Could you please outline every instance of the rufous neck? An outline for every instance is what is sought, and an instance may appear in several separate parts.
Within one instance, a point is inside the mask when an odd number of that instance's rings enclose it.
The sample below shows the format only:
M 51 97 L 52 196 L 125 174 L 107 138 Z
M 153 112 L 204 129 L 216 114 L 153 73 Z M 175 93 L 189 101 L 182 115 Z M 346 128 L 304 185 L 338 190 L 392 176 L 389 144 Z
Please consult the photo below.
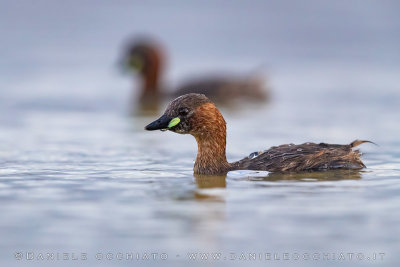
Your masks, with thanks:
M 205 120 L 199 127 L 199 128 L 204 130 L 198 130 L 194 136 L 198 145 L 198 151 L 194 167 L 194 173 L 201 174 L 222 174 L 228 172 L 230 168 L 230 164 L 227 162 L 226 155 L 226 125 L 224 119 L 217 109 L 215 109 L 217 113 L 212 119 Z
M 141 73 L 142 77 L 143 95 L 154 95 L 159 93 L 159 82 L 163 64 L 162 56 L 159 51 L 155 50 L 151 50 L 146 57 L 145 64 Z
M 143 82 L 143 93 L 146 94 L 154 94 L 158 93 L 158 74 L 159 70 L 152 70 L 147 73 L 144 73 Z

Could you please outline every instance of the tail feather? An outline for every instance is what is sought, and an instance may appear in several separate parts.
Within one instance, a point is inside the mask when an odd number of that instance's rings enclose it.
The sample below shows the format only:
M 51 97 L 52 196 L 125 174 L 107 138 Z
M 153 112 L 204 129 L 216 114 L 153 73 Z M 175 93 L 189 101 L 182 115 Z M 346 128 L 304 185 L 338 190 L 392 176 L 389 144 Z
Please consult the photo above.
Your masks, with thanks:
M 371 141 L 365 140 L 357 140 L 359 139 L 356 140 L 351 143 L 350 142 L 350 147 L 353 148 L 360 145 L 364 143 L 370 143 L 376 145 L 377 145 L 377 144 Z

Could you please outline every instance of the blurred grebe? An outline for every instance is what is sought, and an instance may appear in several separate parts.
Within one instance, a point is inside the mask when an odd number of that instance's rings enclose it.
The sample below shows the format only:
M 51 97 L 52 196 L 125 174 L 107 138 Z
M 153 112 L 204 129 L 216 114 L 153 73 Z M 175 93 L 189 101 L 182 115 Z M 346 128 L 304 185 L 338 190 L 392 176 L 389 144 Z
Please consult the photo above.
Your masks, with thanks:
M 240 77 L 212 75 L 203 79 L 195 79 L 183 84 L 171 93 L 164 90 L 160 84 L 160 76 L 162 75 L 165 59 L 162 47 L 157 42 L 146 40 L 139 40 L 128 45 L 124 56 L 125 66 L 130 70 L 139 75 L 141 82 L 140 102 L 142 106 L 152 106 L 157 105 L 161 99 L 172 99 L 180 95 L 191 93 L 199 93 L 206 94 L 212 100 L 220 104 L 228 104 L 238 99 L 245 99 L 254 102 L 262 102 L 268 100 L 268 95 L 265 86 L 265 81 L 259 76 Z

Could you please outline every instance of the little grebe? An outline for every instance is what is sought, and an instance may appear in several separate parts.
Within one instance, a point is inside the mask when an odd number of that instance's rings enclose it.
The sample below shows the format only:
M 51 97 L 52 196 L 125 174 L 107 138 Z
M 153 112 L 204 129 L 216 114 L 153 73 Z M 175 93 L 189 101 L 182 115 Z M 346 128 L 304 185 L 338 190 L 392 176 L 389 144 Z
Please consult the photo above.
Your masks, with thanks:
M 228 103 L 239 98 L 259 102 L 267 100 L 267 94 L 264 88 L 264 82 L 261 77 L 255 76 L 241 78 L 222 76 L 214 76 L 187 82 L 170 94 L 165 91 L 161 92 L 161 88 L 159 79 L 162 73 L 165 59 L 162 47 L 156 42 L 143 39 L 129 44 L 126 50 L 124 57 L 125 63 L 129 70 L 139 74 L 142 84 L 140 100 L 142 105 L 156 103 L 163 98 L 174 98 L 181 95 L 189 93 L 200 93 L 208 95 L 214 101 L 223 104 Z
M 194 136 L 198 145 L 198 152 L 194 166 L 194 173 L 210 175 L 223 174 L 233 170 L 260 170 L 274 172 L 292 172 L 335 169 L 361 169 L 365 167 L 360 158 L 360 152 L 352 149 L 361 144 L 370 141 L 363 141 L 357 140 L 348 145 L 304 143 L 299 145 L 289 144 L 271 147 L 270 149 L 264 151 L 251 153 L 248 157 L 233 163 L 228 163 L 226 159 L 226 123 L 222 115 L 213 103 L 204 95 L 191 93 L 179 97 L 171 102 L 162 116 L 158 119 L 145 127 L 146 130 L 168 130 L 182 134 L 190 134 Z

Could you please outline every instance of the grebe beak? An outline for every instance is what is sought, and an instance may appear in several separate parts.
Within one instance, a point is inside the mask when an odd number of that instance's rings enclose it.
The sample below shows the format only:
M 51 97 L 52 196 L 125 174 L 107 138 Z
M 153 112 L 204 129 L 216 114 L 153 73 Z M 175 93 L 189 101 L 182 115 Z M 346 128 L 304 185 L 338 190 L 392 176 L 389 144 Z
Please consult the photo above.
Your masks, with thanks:
M 169 124 L 178 118 L 174 118 L 164 115 L 163 114 L 160 118 L 149 124 L 145 127 L 145 130 L 153 131 L 154 130 L 167 130 L 172 127 L 176 125 L 177 123 L 174 125 L 172 126 Z

